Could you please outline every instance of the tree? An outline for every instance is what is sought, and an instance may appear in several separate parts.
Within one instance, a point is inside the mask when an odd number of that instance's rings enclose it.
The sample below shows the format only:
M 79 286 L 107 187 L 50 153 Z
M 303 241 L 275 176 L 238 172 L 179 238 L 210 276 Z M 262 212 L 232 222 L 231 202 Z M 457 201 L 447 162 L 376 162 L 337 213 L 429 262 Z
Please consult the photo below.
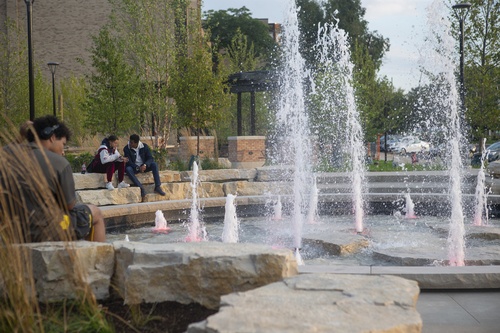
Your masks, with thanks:
M 90 129 L 93 134 L 98 133 L 103 133 L 120 135 L 126 133 L 132 128 L 138 126 L 137 101 L 136 97 L 138 86 L 136 77 L 134 72 L 130 65 L 124 60 L 124 45 L 118 40 L 112 36 L 108 28 L 105 27 L 99 31 L 99 35 L 93 37 L 93 45 L 91 58 L 95 72 L 88 77 L 89 85 L 85 102 L 83 106 L 87 113 L 87 117 L 85 122 L 85 126 Z
M 190 1 L 184 0 L 163 0 L 159 1 L 139 0 L 111 0 L 113 7 L 112 21 L 116 32 L 127 47 L 124 51 L 125 57 L 135 69 L 141 83 L 140 96 L 138 94 L 141 129 L 149 132 L 156 136 L 160 135 L 165 139 L 162 144 L 166 145 L 176 113 L 176 108 L 167 92 L 171 83 L 170 80 L 176 69 L 176 59 L 178 55 L 185 56 L 187 52 L 188 28 L 192 25 L 199 25 L 199 8 L 189 8 Z
M 249 71 L 254 70 L 259 67 L 259 59 L 256 55 L 254 48 L 254 44 L 248 42 L 248 36 L 242 34 L 240 28 L 237 29 L 236 33 L 231 41 L 231 43 L 228 47 L 229 60 L 231 64 L 231 72 Z
M 363 47 L 367 49 L 378 71 L 383 57 L 389 49 L 390 45 L 388 39 L 384 39 L 377 31 L 371 32 L 368 29 L 368 22 L 364 20 L 365 8 L 361 7 L 361 0 L 326 0 L 321 3 L 317 0 L 296 0 L 297 6 L 301 8 L 298 15 L 301 34 L 301 51 L 305 59 L 314 60 L 314 55 L 308 53 L 314 52 L 314 46 L 316 42 L 318 23 L 335 23 L 338 19 L 338 24 L 339 28 L 347 32 L 350 38 L 351 53 L 354 54 L 356 45 Z
M 9 122 L 17 126 L 29 119 L 28 71 L 27 66 L 28 61 L 26 32 L 21 29 L 13 22 L 5 20 L 5 31 L 10 31 L 6 35 L 0 28 L 0 74 L 0 112 L 0 125 L 5 125 Z M 34 69 L 34 76 L 36 116 L 44 115 L 52 112 L 52 104 L 51 85 L 43 79 L 42 73 L 40 68 L 35 62 Z
M 327 24 L 333 25 L 347 33 L 352 64 L 354 64 L 353 75 L 356 98 L 361 120 L 363 125 L 366 139 L 373 140 L 376 134 L 383 132 L 386 124 L 379 121 L 390 100 L 394 95 L 394 87 L 386 82 L 377 80 L 377 73 L 381 64 L 381 59 L 389 48 L 389 41 L 377 33 L 368 31 L 368 26 L 364 18 L 365 11 L 359 0 L 350 0 L 346 1 L 328 0 L 321 2 L 317 0 L 296 0 L 297 5 L 300 9 L 298 14 L 300 34 L 300 50 L 308 65 L 314 72 L 322 71 L 320 62 L 317 57 L 318 51 L 318 27 Z M 327 124 L 320 124 L 324 128 Z M 384 94 L 379 93 L 384 90 Z
M 251 17 L 251 12 L 245 7 L 237 9 L 233 8 L 216 11 L 210 10 L 204 14 L 204 19 L 203 28 L 210 32 L 210 40 L 215 46 L 216 53 L 222 49 L 228 49 L 231 45 L 235 36 L 240 33 L 248 38 L 247 43 L 254 47 L 256 57 L 260 57 L 266 62 L 272 59 L 273 52 L 276 46 L 275 42 L 269 34 L 268 26 L 262 22 Z
M 500 131 L 500 124 L 496 121 L 500 116 L 500 101 L 498 94 L 500 87 L 500 40 L 500 2 L 492 0 L 472 0 L 468 18 L 464 25 L 465 29 L 465 45 L 464 49 L 465 59 L 465 81 L 467 114 L 473 134 L 477 139 L 487 136 L 489 131 Z M 453 19 L 455 36 L 459 35 L 457 20 Z
M 88 135 L 90 131 L 84 127 L 85 122 L 87 115 L 86 111 L 82 107 L 85 101 L 86 93 L 86 83 L 83 77 L 71 76 L 60 81 L 60 90 L 63 97 L 63 108 L 61 118 L 70 128 L 72 132 L 72 140 L 79 146 L 83 146 L 83 141 Z
M 206 42 L 201 36 L 196 36 L 190 43 L 189 51 L 191 51 L 187 57 L 177 57 L 177 69 L 172 76 L 169 88 L 169 95 L 174 98 L 178 110 L 177 119 L 177 125 L 181 127 L 195 128 L 198 137 L 197 152 L 199 156 L 199 138 L 201 130 L 207 128 L 214 128 L 217 123 L 223 116 L 222 111 L 227 104 L 228 98 L 226 91 L 227 87 L 225 83 L 227 77 L 218 75 L 212 71 L 212 60 L 210 48 Z

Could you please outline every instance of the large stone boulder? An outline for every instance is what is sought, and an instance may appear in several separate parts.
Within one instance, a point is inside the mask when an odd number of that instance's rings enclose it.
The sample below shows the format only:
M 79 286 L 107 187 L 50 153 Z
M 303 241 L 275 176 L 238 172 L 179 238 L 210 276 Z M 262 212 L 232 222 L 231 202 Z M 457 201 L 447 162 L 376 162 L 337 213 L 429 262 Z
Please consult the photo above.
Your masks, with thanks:
M 101 300 L 109 297 L 109 290 L 114 264 L 114 249 L 111 244 L 82 241 L 76 242 L 55 242 L 31 243 L 20 245 L 30 249 L 36 290 L 39 301 L 59 301 L 76 298 L 77 293 L 84 292 L 85 288 L 90 287 L 96 298 Z
M 360 332 L 414 333 L 422 331 L 422 320 L 415 307 L 420 292 L 416 282 L 397 277 L 389 276 L 339 275 L 330 274 L 307 274 L 293 277 L 251 291 L 235 293 L 222 297 L 220 311 L 206 320 L 189 326 L 187 333 L 221 333 L 244 332 L 248 333 L 283 332 L 291 333 L 318 332 L 355 333 Z
M 297 274 L 297 263 L 291 251 L 286 249 L 273 249 L 269 246 L 253 244 L 235 244 L 208 242 L 161 244 L 148 244 L 122 241 L 114 243 L 116 256 L 116 267 L 113 282 L 118 292 L 126 304 L 139 304 L 143 302 L 150 303 L 168 301 L 175 301 L 183 304 L 198 303 L 208 308 L 217 309 L 219 305 L 221 296 L 234 292 L 250 290 Z

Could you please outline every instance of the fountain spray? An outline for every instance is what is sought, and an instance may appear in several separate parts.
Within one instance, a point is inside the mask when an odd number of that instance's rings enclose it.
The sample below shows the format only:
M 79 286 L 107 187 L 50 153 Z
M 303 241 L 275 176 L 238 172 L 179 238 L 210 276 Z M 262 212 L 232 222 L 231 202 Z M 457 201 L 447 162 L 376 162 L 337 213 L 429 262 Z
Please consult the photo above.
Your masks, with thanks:
M 473 223 L 476 226 L 483 226 L 483 212 L 487 221 L 488 217 L 487 208 L 487 194 L 485 188 L 485 180 L 484 161 L 489 152 L 485 148 L 486 138 L 484 138 L 482 143 L 482 147 L 481 164 L 478 174 L 477 179 L 477 183 L 475 191 L 475 200 L 476 204 L 475 207 L 475 211 Z
M 153 232 L 162 233 L 167 233 L 171 230 L 170 229 L 167 225 L 167 222 L 162 211 L 161 210 L 157 210 L 155 214 L 155 226 L 152 230 Z
M 304 85 L 307 73 L 304 60 L 299 51 L 299 31 L 297 13 L 297 8 L 294 1 L 289 1 L 288 13 L 285 20 L 282 38 L 283 42 L 283 66 L 279 78 L 280 88 L 279 107 L 276 115 L 279 132 L 283 134 L 282 155 L 282 163 L 292 164 L 293 172 L 293 210 L 292 214 L 293 228 L 293 246 L 297 249 L 301 248 L 301 240 L 304 221 L 303 211 L 306 211 L 308 200 L 307 191 L 307 184 L 311 183 L 312 175 L 310 167 L 310 139 L 308 115 L 305 108 L 304 91 Z
M 406 212 L 405 217 L 407 219 L 413 219 L 417 218 L 417 217 L 414 212 L 414 204 L 412 200 L 409 192 L 408 191 L 405 195 L 405 199 L 406 203 L 405 212 Z
M 222 236 L 222 241 L 225 243 L 237 243 L 239 239 L 239 222 L 237 218 L 235 202 L 236 195 L 228 194 L 226 198 L 225 210 L 224 225 Z
M 464 137 L 461 119 L 465 118 L 461 114 L 459 104 L 459 97 L 455 74 L 456 64 L 452 56 L 455 52 L 455 42 L 451 34 L 451 25 L 448 19 L 443 19 L 446 8 L 443 2 L 436 0 L 427 8 L 428 18 L 428 24 L 432 33 L 430 37 L 433 48 L 426 58 L 433 61 L 426 68 L 436 67 L 435 79 L 440 83 L 436 87 L 436 95 L 439 99 L 435 102 L 439 108 L 447 111 L 446 127 L 450 146 L 451 156 L 448 169 L 450 182 L 449 200 L 451 207 L 450 225 L 448 239 L 448 256 L 450 266 L 465 266 L 465 237 L 464 216 L 462 202 L 462 193 L 463 165 L 460 146 L 463 146 Z
M 355 230 L 358 234 L 363 232 L 364 204 L 363 195 L 366 186 L 364 164 L 366 152 L 363 143 L 363 131 L 360 120 L 360 115 L 356 105 L 353 84 L 353 70 L 354 66 L 350 59 L 350 53 L 347 33 L 338 27 L 339 19 L 336 24 L 326 24 L 318 27 L 318 40 L 316 45 L 318 65 L 315 75 L 313 98 L 320 109 L 319 113 L 325 117 L 330 116 L 329 123 L 333 125 L 329 132 L 340 133 L 338 140 L 347 144 L 347 150 L 350 160 L 350 175 L 353 191 L 352 196 Z
M 192 192 L 192 201 L 189 219 L 188 228 L 188 235 L 186 238 L 186 242 L 197 242 L 201 241 L 206 240 L 206 230 L 202 227 L 199 216 L 198 199 L 197 193 L 198 173 L 198 166 L 196 162 L 193 162 L 193 168 L 191 182 L 190 184 Z

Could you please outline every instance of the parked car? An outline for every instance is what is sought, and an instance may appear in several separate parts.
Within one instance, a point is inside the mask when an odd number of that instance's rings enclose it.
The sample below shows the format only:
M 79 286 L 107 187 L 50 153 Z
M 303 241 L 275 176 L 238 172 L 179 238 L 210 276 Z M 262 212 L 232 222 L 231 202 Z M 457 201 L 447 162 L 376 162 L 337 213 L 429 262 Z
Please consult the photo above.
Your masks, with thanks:
M 414 152 L 418 153 L 419 152 L 429 152 L 430 150 L 430 144 L 427 142 L 423 141 L 418 138 L 413 136 L 408 136 L 410 137 L 405 137 L 400 140 L 396 145 L 394 148 L 394 152 L 396 152 L 402 154 L 410 153 Z
M 486 159 L 489 163 L 497 160 L 500 159 L 500 142 L 496 142 L 486 147 L 487 154 L 487 158 Z M 471 164 L 474 165 L 480 165 L 481 157 L 482 153 L 478 152 L 477 152 L 475 153 L 474 153 L 471 160 Z
M 403 136 L 398 134 L 388 134 L 387 137 L 387 148 L 386 150 L 385 139 L 385 135 L 380 137 L 380 150 L 382 151 L 386 151 L 391 152 L 394 147 L 397 143 Z

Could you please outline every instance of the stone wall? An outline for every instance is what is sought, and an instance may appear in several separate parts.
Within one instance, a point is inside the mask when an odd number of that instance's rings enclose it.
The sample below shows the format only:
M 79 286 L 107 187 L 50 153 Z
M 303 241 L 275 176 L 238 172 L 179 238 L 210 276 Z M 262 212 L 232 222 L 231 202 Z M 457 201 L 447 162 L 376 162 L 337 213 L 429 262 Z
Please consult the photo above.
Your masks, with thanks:
M 181 161 L 188 161 L 192 155 L 197 155 L 197 146 L 198 138 L 195 136 L 191 136 L 189 137 L 180 137 L 179 151 L 178 155 Z M 199 152 L 200 160 L 207 157 L 211 158 L 215 157 L 215 140 L 213 136 L 200 136 L 200 150 Z
M 233 168 L 252 168 L 264 166 L 266 159 L 266 136 L 237 136 L 228 138 L 229 148 L 228 146 L 229 154 L 229 159 L 231 162 Z

